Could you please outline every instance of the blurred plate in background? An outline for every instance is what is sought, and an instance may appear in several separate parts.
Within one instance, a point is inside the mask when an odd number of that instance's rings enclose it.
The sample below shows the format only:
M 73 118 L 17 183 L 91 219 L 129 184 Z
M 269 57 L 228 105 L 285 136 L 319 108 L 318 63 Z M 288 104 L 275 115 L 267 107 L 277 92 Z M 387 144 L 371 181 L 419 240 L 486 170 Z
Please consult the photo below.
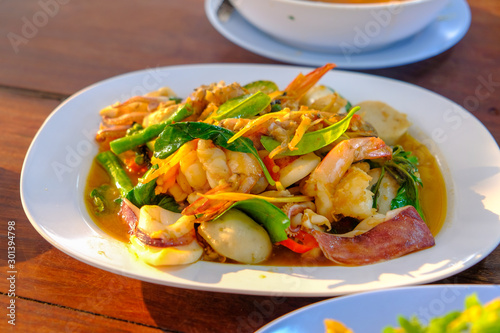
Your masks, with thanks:
M 422 31 L 414 36 L 394 44 L 387 48 L 365 53 L 339 54 L 332 54 L 302 50 L 279 42 L 250 24 L 235 9 L 228 18 L 221 20 L 217 14 L 218 9 L 223 0 L 205 0 L 205 9 L 207 17 L 216 30 L 232 42 L 254 53 L 279 61 L 295 64 L 315 66 L 320 66 L 330 62 L 336 63 L 338 68 L 349 69 L 373 69 L 400 66 L 420 61 L 434 56 L 446 51 L 462 39 L 468 30 L 471 22 L 470 8 L 465 0 L 452 0 L 435 21 Z
M 483 305 L 500 296 L 500 286 L 476 285 L 431 285 L 433 286 L 410 287 L 363 293 L 331 299 L 313 304 L 294 311 L 277 319 L 260 329 L 256 333 L 287 332 L 299 333 L 316 332 L 325 332 L 324 325 L 324 319 L 333 319 L 341 322 L 355 332 L 381 332 L 384 327 L 389 326 L 399 327 L 397 319 L 400 314 L 407 318 L 416 315 L 422 323 L 427 324 L 431 318 L 442 316 L 451 311 L 464 309 L 464 299 L 475 292 Z

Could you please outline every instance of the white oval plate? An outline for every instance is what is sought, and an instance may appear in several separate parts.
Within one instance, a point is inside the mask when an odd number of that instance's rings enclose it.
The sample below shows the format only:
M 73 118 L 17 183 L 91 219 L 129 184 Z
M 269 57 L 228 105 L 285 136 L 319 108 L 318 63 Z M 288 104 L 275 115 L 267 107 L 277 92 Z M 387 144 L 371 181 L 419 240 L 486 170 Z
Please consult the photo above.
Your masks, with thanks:
M 99 110 L 112 103 L 165 86 L 173 88 L 179 96 L 185 97 L 200 85 L 219 81 L 247 83 L 259 79 L 271 79 L 284 88 L 300 71 L 307 73 L 311 68 L 288 66 L 221 64 L 210 64 L 156 68 L 126 74 L 97 83 L 77 93 L 60 105 L 47 119 L 35 137 L 26 156 L 21 175 L 21 197 L 26 214 L 37 231 L 54 246 L 71 256 L 88 264 L 119 274 L 154 283 L 193 289 L 260 295 L 330 296 L 390 287 L 418 284 L 438 280 L 457 273 L 477 263 L 496 247 L 500 239 L 500 172 L 500 153 L 495 141 L 481 123 L 460 106 L 430 91 L 399 81 L 362 74 L 339 71 L 328 72 L 321 82 L 338 90 L 353 103 L 372 99 L 384 101 L 408 115 L 412 134 L 429 146 L 442 168 L 448 192 L 448 212 L 444 227 L 436 238 L 436 247 L 383 263 L 361 267 L 291 267 L 257 266 L 200 262 L 186 266 L 158 268 L 146 265 L 129 253 L 127 245 L 110 237 L 96 226 L 85 208 L 83 192 L 88 172 L 97 147 L 93 139 L 100 123 Z
M 414 315 L 418 317 L 421 323 L 427 325 L 431 318 L 442 316 L 452 311 L 462 311 L 464 307 L 464 301 L 467 296 L 476 293 L 481 303 L 485 304 L 500 296 L 500 286 L 476 285 L 434 285 L 430 286 L 410 287 L 364 293 L 331 299 L 313 304 L 294 311 L 279 318 L 259 329 L 256 333 L 292 332 L 294 333 L 325 332 L 324 319 L 333 319 L 343 323 L 355 332 L 382 332 L 383 328 L 388 326 L 399 327 L 397 319 L 399 315 L 409 318 Z

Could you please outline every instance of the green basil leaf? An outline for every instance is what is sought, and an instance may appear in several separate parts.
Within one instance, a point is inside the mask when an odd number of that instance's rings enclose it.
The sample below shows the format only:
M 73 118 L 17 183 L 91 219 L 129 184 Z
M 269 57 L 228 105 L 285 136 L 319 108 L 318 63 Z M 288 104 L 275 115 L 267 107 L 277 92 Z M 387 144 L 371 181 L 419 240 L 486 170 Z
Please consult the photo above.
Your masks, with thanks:
M 178 213 L 182 212 L 181 211 L 180 207 L 171 196 L 164 194 L 156 195 L 155 192 L 156 183 L 156 179 L 155 179 L 145 184 L 139 183 L 131 190 L 126 194 L 125 198 L 129 200 L 133 204 L 139 208 L 145 205 L 156 205 L 168 210 Z
M 181 213 L 182 211 L 179 204 L 176 202 L 174 198 L 168 195 L 157 195 L 155 201 L 158 203 L 154 203 L 157 205 L 167 210 L 178 213 Z
M 410 184 L 403 183 L 405 184 L 401 185 L 396 196 L 391 202 L 391 209 L 395 209 L 409 205 L 415 206 L 415 199 L 414 194 L 412 190 L 409 185 Z
M 393 158 L 385 162 L 383 166 L 399 183 L 400 187 L 396 196 L 391 202 L 391 210 L 409 205 L 414 206 L 424 221 L 425 219 L 419 197 L 419 187 L 423 185 L 418 173 L 417 165 L 418 161 L 417 157 L 410 152 L 406 152 L 401 146 L 395 146 L 393 149 Z
M 271 98 L 266 94 L 260 91 L 256 92 L 257 93 L 244 95 L 229 100 L 220 106 L 212 117 L 213 119 L 218 120 L 229 118 L 247 118 L 252 117 L 258 114 L 266 108 L 271 102 Z
M 155 195 L 156 179 L 145 184 L 139 183 L 126 194 L 125 197 L 127 199 L 136 206 L 140 208 L 144 205 L 148 205 L 153 203 Z

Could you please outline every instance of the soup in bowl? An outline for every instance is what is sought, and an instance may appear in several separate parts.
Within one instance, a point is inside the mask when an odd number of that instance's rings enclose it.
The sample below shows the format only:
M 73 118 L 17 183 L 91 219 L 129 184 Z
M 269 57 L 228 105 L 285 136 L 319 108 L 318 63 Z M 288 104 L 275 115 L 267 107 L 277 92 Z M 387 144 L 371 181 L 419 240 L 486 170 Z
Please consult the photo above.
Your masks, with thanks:
M 416 34 L 434 21 L 450 0 L 405 0 L 399 1 L 367 0 L 229 0 L 244 18 L 256 27 L 281 42 L 301 49 L 319 52 L 346 54 L 356 54 L 385 47 Z

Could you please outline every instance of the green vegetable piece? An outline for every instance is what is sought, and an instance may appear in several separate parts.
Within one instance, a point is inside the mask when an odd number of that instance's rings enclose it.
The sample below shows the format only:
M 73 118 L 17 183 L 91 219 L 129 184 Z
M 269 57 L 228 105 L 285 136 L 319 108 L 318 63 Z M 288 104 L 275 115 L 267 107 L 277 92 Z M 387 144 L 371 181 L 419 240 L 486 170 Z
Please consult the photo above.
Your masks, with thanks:
M 106 200 L 104 196 L 101 192 L 99 188 L 96 188 L 91 191 L 90 196 L 94 209 L 97 214 L 102 213 L 105 211 L 106 207 Z
M 466 297 L 465 302 L 465 310 L 474 306 L 481 310 L 473 314 L 455 310 L 453 310 L 441 316 L 437 316 L 431 319 L 428 325 L 422 324 L 415 314 L 409 320 L 402 316 L 398 316 L 398 322 L 401 328 L 396 328 L 389 326 L 384 328 L 382 332 L 387 333 L 403 332 L 408 333 L 450 333 L 473 332 L 489 333 L 490 332 L 500 332 L 500 324 L 498 317 L 500 310 L 494 306 L 488 309 L 488 305 L 483 306 L 475 294 L 471 294 Z M 449 326 L 453 321 L 453 327 Z
M 422 218 L 424 220 L 426 220 L 420 203 L 419 192 L 419 187 L 423 186 L 422 182 L 418 175 L 418 169 L 416 165 L 417 160 L 415 156 L 411 155 L 411 152 L 405 152 L 401 146 L 397 146 L 393 148 L 393 158 L 385 163 L 384 165 L 391 174 L 397 180 L 400 185 L 400 187 L 396 196 L 391 202 L 391 209 L 394 209 L 410 205 L 414 206 Z
M 379 192 L 380 186 L 384 176 L 385 176 L 385 169 L 383 166 L 381 169 L 381 173 L 378 180 L 377 181 L 371 188 L 371 191 L 374 193 L 373 198 L 372 208 L 377 208 L 378 204 Z
M 219 108 L 212 117 L 213 119 L 218 120 L 229 118 L 247 118 L 252 117 L 258 114 L 266 108 L 271 102 L 271 98 L 266 94 L 260 91 L 252 94 L 243 95 L 229 100 L 220 106 Z
M 413 185 L 411 181 L 405 181 L 400 187 L 395 198 L 391 202 L 391 209 L 395 209 L 409 205 L 415 206 L 417 196 Z
M 483 306 L 478 298 L 477 293 L 474 293 L 467 296 L 464 301 L 464 305 L 466 309 L 468 309 L 474 306 Z
M 283 108 L 281 104 L 275 103 L 271 103 L 271 112 L 278 112 L 283 110 Z
M 230 209 L 235 208 L 245 213 L 258 223 L 262 225 L 267 231 L 273 243 L 279 242 L 287 239 L 288 237 L 285 230 L 290 226 L 290 221 L 288 217 L 284 212 L 274 205 L 262 199 L 255 199 L 251 199 L 239 201 L 230 206 L 224 213 L 220 214 L 217 219 Z
M 221 127 L 200 122 L 182 122 L 180 123 L 174 123 L 167 126 L 155 142 L 155 156 L 161 159 L 165 159 L 179 149 L 183 145 L 188 142 L 195 139 L 211 140 L 216 145 L 227 149 L 233 151 L 249 153 L 255 156 L 264 173 L 265 177 L 271 185 L 275 185 L 275 181 L 272 178 L 259 155 L 251 140 L 242 136 L 230 143 L 226 142 L 234 135 L 234 132 Z
M 429 327 L 427 328 L 427 332 L 447 332 L 447 328 L 450 323 L 460 316 L 460 311 L 453 311 L 444 315 L 444 316 L 431 319 L 429 323 Z M 458 330 L 455 332 L 462 332 L 462 330 Z
M 395 146 L 393 149 L 393 156 L 391 160 L 386 161 L 382 164 L 374 163 L 374 167 L 381 167 L 381 173 L 377 182 L 371 189 L 374 194 L 373 208 L 376 208 L 379 194 L 379 187 L 385 172 L 389 172 L 399 184 L 400 186 L 395 198 L 391 202 L 391 210 L 409 205 L 414 206 L 424 221 L 426 220 L 420 203 L 419 194 L 419 187 L 423 186 L 421 179 L 419 178 L 417 165 L 418 161 L 417 157 L 411 154 L 411 152 L 405 152 L 401 146 Z
M 169 100 L 173 101 L 177 104 L 181 103 L 182 102 L 182 98 L 174 96 L 169 96 Z
M 410 320 L 408 320 L 405 318 L 401 316 L 400 318 L 399 316 L 399 322 L 401 326 L 402 329 L 404 329 L 404 332 L 411 333 L 424 333 L 424 331 L 421 325 L 419 320 L 417 316 L 412 316 Z
M 110 144 L 110 149 L 116 154 L 120 154 L 126 151 L 134 148 L 156 138 L 163 130 L 167 125 L 176 122 L 180 121 L 184 119 L 193 114 L 193 110 L 191 104 L 183 104 L 185 105 L 180 105 L 176 112 L 173 113 L 168 119 L 163 122 L 149 126 L 142 130 L 136 132 L 130 135 L 114 140 Z
M 125 195 L 125 198 L 139 208 L 145 205 L 157 205 L 163 208 L 177 213 L 182 212 L 179 206 L 171 196 L 164 194 L 156 195 L 155 192 L 156 183 L 156 179 L 155 179 L 145 184 L 139 183 Z
M 155 139 L 151 140 L 147 142 L 146 143 L 145 145 L 150 151 L 154 151 L 154 146 L 155 140 L 153 140 Z
M 278 86 L 273 82 L 271 81 L 263 80 L 259 80 L 247 84 L 243 87 L 246 89 L 252 94 L 257 92 L 260 91 L 266 94 L 270 94 L 271 93 L 279 90 Z
M 89 196 L 91 200 L 93 211 L 96 216 L 113 213 L 116 211 L 116 207 L 121 203 L 118 191 L 115 187 L 111 186 L 108 184 L 103 184 L 95 188 L 90 192 Z
M 97 162 L 106 170 L 111 179 L 114 183 L 122 196 L 124 196 L 133 188 L 133 184 L 125 171 L 122 166 L 122 164 L 118 157 L 110 151 L 106 151 L 98 154 L 96 157 Z
M 315 151 L 332 143 L 340 137 L 348 128 L 350 121 L 354 114 L 356 112 L 361 108 L 355 107 L 340 121 L 332 125 L 317 131 L 305 133 L 302 138 L 296 146 L 297 150 L 288 150 L 277 155 L 280 156 L 293 156 L 306 154 Z M 272 151 L 281 144 L 279 142 L 267 136 L 261 136 L 261 142 L 267 151 Z
M 144 164 L 145 160 L 143 155 L 141 155 L 137 154 L 134 160 L 135 163 L 139 165 Z
M 155 193 L 154 191 L 156 186 L 156 179 L 144 184 L 140 182 L 126 194 L 125 197 L 127 199 L 135 205 L 135 206 L 139 207 L 150 204 L 154 201 Z
M 126 136 L 129 136 L 138 132 L 144 129 L 142 125 L 138 123 L 134 123 L 126 132 Z
M 347 103 L 345 107 L 346 110 L 350 110 L 352 107 L 352 105 L 348 100 Z

